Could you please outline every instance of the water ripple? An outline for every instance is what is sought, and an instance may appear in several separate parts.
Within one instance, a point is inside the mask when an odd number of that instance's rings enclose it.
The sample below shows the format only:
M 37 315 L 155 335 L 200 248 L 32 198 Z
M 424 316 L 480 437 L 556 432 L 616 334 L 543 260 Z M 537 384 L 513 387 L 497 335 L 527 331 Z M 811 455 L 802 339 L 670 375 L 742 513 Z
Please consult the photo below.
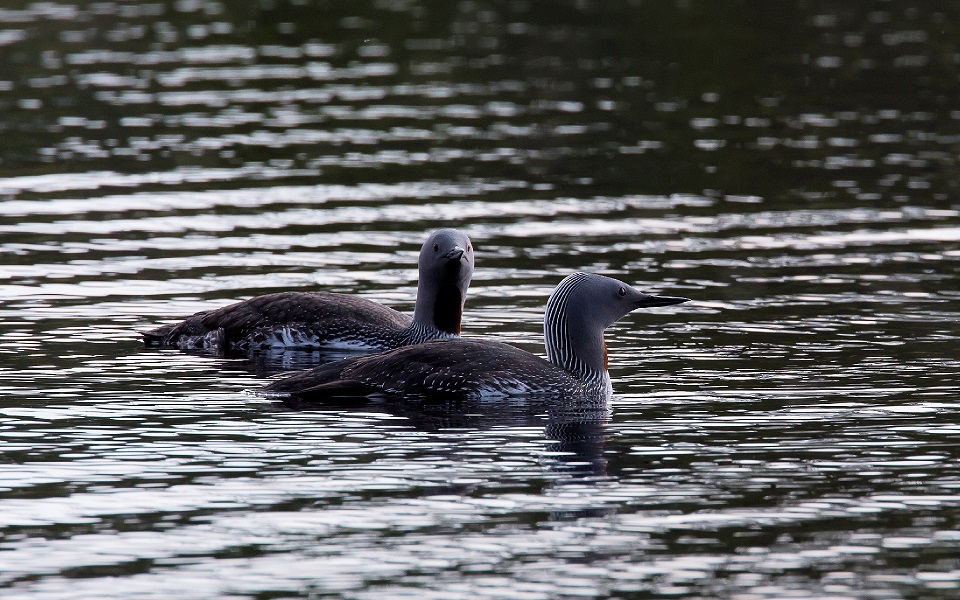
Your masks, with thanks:
M 722 2 L 633 7 L 621 2 L 553 6 L 548 18 L 523 3 L 376 2 L 368 6 L 265 3 L 243 7 L 193 0 L 143 3 L 34 3 L 0 13 L 0 374 L 0 584 L 4 598 L 290 596 L 469 598 L 527 597 L 952 598 L 960 587 L 957 450 L 959 207 L 955 201 L 960 134 L 952 11 L 941 6 L 757 7 L 748 19 Z M 293 412 L 246 392 L 274 376 L 331 357 L 305 351 L 226 359 L 144 349 L 136 331 L 256 294 L 291 289 L 324 289 L 361 295 L 410 313 L 416 292 L 416 254 L 428 231 L 449 225 L 468 232 L 477 249 L 477 268 L 466 304 L 463 335 L 503 340 L 542 355 L 543 303 L 562 276 L 574 270 L 596 270 L 658 293 L 690 296 L 687 305 L 632 313 L 608 331 L 607 348 L 615 395 L 609 410 L 588 418 L 518 405 L 443 410 L 409 404 Z

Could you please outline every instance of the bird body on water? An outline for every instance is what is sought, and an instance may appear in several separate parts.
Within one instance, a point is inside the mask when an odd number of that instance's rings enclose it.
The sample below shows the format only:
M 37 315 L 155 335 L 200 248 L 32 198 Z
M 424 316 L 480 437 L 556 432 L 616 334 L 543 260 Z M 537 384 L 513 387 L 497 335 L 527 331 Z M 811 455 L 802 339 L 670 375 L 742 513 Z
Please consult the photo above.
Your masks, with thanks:
M 612 392 L 607 365 L 607 354 L 603 336 L 604 329 L 637 308 L 671 305 L 689 301 L 685 298 L 647 295 L 618 280 L 596 274 L 574 273 L 561 282 L 548 301 L 544 318 L 544 339 L 548 360 L 509 345 L 493 341 L 462 339 L 438 340 L 359 358 L 329 363 L 273 382 L 260 390 L 263 395 L 287 398 L 295 405 L 334 398 L 380 395 L 416 397 L 431 396 L 450 396 L 474 399 L 526 395 L 556 398 L 607 400 Z
M 471 242 L 465 234 L 451 229 L 441 229 L 429 236 L 420 250 L 418 289 L 413 319 L 379 303 L 355 296 L 328 292 L 282 292 L 259 296 L 214 310 L 199 312 L 180 322 L 166 325 L 142 333 L 146 347 L 198 350 L 214 354 L 272 348 L 304 348 L 382 351 L 435 339 L 455 338 L 459 336 L 464 302 L 474 267 L 474 255 Z

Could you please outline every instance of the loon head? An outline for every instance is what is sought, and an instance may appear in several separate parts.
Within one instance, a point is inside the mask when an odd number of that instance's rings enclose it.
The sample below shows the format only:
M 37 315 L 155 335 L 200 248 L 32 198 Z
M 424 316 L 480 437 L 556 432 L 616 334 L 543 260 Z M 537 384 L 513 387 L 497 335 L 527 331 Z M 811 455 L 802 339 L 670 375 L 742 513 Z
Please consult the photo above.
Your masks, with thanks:
M 440 229 L 429 236 L 422 246 L 419 257 L 419 279 L 414 321 L 420 325 L 450 334 L 459 334 L 463 309 L 467 292 L 474 269 L 474 253 L 472 244 L 468 236 L 458 230 L 450 229 Z
M 639 308 L 664 306 L 687 302 L 687 298 L 646 294 L 619 280 L 599 275 L 578 272 L 566 277 L 558 286 L 548 301 L 544 319 L 544 336 L 547 355 L 552 363 L 585 378 L 606 376 L 607 364 L 607 354 L 603 336 L 604 330 L 627 314 Z

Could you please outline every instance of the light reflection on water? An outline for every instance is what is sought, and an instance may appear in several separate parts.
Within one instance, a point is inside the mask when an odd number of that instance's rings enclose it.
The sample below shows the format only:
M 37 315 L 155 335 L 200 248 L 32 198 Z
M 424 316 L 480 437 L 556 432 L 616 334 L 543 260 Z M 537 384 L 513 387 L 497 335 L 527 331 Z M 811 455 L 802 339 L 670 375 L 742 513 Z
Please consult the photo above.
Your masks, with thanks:
M 956 10 L 948 5 L 757 7 L 749 15 L 724 3 L 558 5 L 548 18 L 523 3 L 417 2 L 365 6 L 202 2 L 32 4 L 0 10 L 0 502 L 0 588 L 5 598 L 286 596 L 559 597 L 955 597 L 960 586 L 957 311 L 960 217 L 957 195 Z M 415 253 L 427 231 L 446 226 L 464 228 L 477 246 L 477 272 L 466 303 L 465 335 L 495 337 L 540 354 L 543 302 L 561 277 L 575 268 L 606 273 L 652 291 L 688 296 L 695 302 L 629 316 L 609 331 L 610 365 L 616 394 L 611 411 L 560 411 L 522 405 L 414 406 L 377 405 L 296 413 L 246 392 L 279 373 L 327 359 L 306 351 L 225 360 L 142 348 L 135 331 L 255 294 L 315 287 L 363 295 L 410 313 L 416 287 Z

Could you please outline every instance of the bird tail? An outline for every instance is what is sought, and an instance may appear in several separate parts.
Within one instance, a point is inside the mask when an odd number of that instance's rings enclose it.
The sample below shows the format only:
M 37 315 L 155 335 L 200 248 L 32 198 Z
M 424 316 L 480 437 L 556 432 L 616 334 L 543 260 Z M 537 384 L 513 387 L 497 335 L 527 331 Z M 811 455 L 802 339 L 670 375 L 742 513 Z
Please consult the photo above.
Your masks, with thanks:
M 346 366 L 354 364 L 355 360 L 348 359 L 326 364 L 276 380 L 252 392 L 258 395 L 279 400 L 290 408 L 304 408 L 314 404 L 328 404 L 332 402 L 338 404 L 343 400 L 360 401 L 376 394 L 379 390 L 357 381 L 341 377 Z
M 177 333 L 176 328 L 182 324 L 176 323 L 162 326 L 151 330 L 143 331 L 138 331 L 142 336 L 145 347 L 152 348 L 164 348 L 172 346 L 171 340 L 175 338 Z

